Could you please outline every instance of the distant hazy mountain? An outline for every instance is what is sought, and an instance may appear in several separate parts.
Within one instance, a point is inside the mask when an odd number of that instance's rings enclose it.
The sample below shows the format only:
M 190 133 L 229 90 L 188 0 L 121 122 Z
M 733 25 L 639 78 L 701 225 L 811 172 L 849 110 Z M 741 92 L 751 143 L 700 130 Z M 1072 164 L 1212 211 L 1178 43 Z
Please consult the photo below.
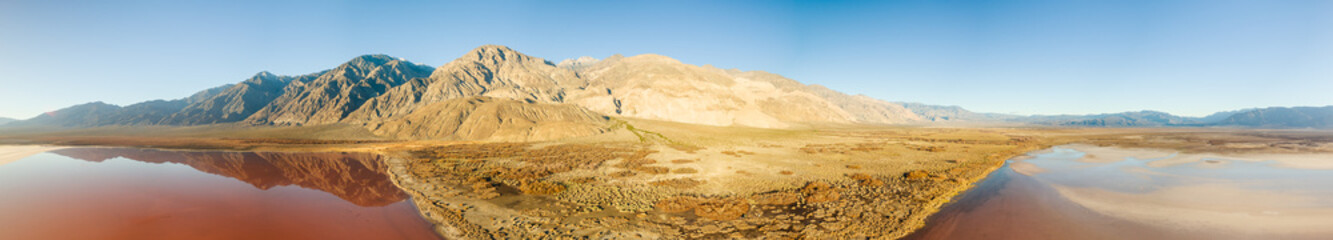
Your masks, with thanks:
M 1179 126 L 1201 126 L 1207 123 L 1198 118 L 1182 117 L 1162 112 L 1145 110 L 1145 111 L 1103 114 L 1089 115 L 1067 115 L 1045 116 L 1032 116 L 1021 119 L 1024 121 L 1037 124 L 1063 126 L 1102 127 L 1156 127 Z
M 1201 118 L 1197 118 L 1198 121 L 1210 124 L 1218 123 L 1238 113 L 1246 112 L 1256 110 L 1256 108 L 1250 108 L 1248 109 L 1244 109 L 1229 111 L 1223 111 L 1211 114 L 1207 116 Z
M 1029 116 L 1015 120 L 1041 125 L 1096 127 L 1197 127 L 1220 126 L 1262 128 L 1333 128 L 1333 106 L 1325 107 L 1275 107 L 1259 109 L 1247 109 L 1219 112 L 1203 117 L 1184 117 L 1156 111 L 1146 111 L 1088 115 Z
M 490 45 L 477 48 L 437 69 L 382 55 L 360 56 L 329 70 L 298 76 L 281 76 L 264 71 L 242 82 L 204 90 L 182 99 L 150 101 L 123 107 L 98 102 L 74 106 L 44 114 L 15 126 L 84 127 L 115 125 L 191 125 L 229 123 L 255 125 L 306 125 L 343 124 L 360 125 L 380 135 L 404 138 L 461 139 L 498 138 L 540 139 L 599 133 L 597 127 L 613 117 L 641 118 L 709 125 L 778 128 L 824 123 L 890 124 L 967 119 L 989 119 L 987 114 L 975 114 L 959 108 L 948 110 L 925 110 L 928 105 L 916 104 L 917 109 L 908 109 L 901 104 L 841 93 L 816 85 L 806 85 L 769 72 L 729 70 L 685 64 L 664 56 L 650 54 L 628 57 L 617 55 L 602 59 L 585 57 L 554 63 L 501 46 Z M 571 129 L 555 131 L 557 127 Z
M 72 106 L 51 112 L 45 113 L 29 119 L 15 122 L 5 125 L 7 127 L 29 127 L 40 126 L 63 127 L 83 127 L 98 126 L 112 124 L 123 124 L 114 121 L 122 118 L 122 107 L 100 102 L 95 102 L 77 105 Z M 126 125 L 130 125 L 130 123 L 122 123 Z
M 1326 106 L 1324 107 L 1274 107 L 1259 109 L 1255 109 L 1234 114 L 1219 122 L 1218 125 L 1227 126 L 1238 126 L 1262 128 L 1302 128 L 1333 129 L 1333 106 Z
M 914 114 L 926 119 L 934 121 L 970 121 L 974 122 L 1003 121 L 1019 118 L 1021 116 L 1014 115 L 990 113 L 979 113 L 970 111 L 958 106 L 953 106 L 931 105 L 921 103 L 909 102 L 896 102 L 914 113 Z
M 0 117 L 0 125 L 4 125 L 11 122 L 18 121 L 17 119 L 8 118 L 2 117 Z

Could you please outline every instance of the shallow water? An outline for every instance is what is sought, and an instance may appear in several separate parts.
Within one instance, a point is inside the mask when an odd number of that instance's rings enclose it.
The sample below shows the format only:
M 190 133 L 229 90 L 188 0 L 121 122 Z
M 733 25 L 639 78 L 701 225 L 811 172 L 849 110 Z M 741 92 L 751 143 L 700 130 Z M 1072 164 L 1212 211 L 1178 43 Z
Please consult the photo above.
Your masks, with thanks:
M 186 152 L 109 148 L 74 148 L 42 153 L 0 166 L 0 232 L 0 239 L 439 239 L 417 212 L 405 193 L 396 188 L 384 173 L 385 165 L 377 155 L 362 154 L 311 153 L 201 152 Z
M 957 197 L 929 219 L 925 227 L 910 235 L 907 239 L 1333 239 L 1333 222 L 1333 176 L 1333 171 L 1276 167 L 1273 161 L 1247 161 L 1212 158 L 1203 158 L 1199 161 L 1154 168 L 1147 163 L 1186 156 L 1178 154 L 1154 158 L 1126 157 L 1117 161 L 1105 162 L 1080 161 L 1087 154 L 1075 148 L 1057 147 L 1011 160 L 973 188 Z M 1015 171 L 1014 164 L 1029 164 L 1039 170 Z

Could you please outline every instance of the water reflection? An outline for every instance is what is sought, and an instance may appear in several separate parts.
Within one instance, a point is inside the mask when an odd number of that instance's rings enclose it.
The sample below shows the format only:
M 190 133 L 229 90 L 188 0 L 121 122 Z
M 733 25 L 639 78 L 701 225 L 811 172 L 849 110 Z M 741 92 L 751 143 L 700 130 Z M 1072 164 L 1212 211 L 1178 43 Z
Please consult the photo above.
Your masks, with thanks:
M 60 150 L 34 155 L 0 167 L 0 227 L 0 239 L 439 239 L 404 195 L 383 174 L 385 167 L 379 156 L 366 154 L 317 153 L 188 152 L 110 148 L 80 148 Z
M 1208 155 L 1170 153 L 1087 146 L 1067 146 L 1039 152 L 1011 161 L 928 219 L 926 226 L 906 239 L 1328 239 L 1333 235 L 1333 174 L 1330 170 L 1280 167 L 1273 161 L 1229 159 Z
M 187 165 L 201 172 L 209 173 L 242 181 L 262 190 L 266 190 L 278 186 L 286 186 L 293 185 L 332 194 L 342 199 L 360 206 L 383 206 L 405 200 L 408 196 L 392 184 L 385 172 L 386 166 L 379 155 L 363 153 L 290 153 L 268 152 L 213 152 L 169 151 L 146 149 L 101 148 L 75 148 L 55 150 L 49 152 L 72 158 L 93 162 L 101 162 L 118 157 L 146 163 L 166 163 Z

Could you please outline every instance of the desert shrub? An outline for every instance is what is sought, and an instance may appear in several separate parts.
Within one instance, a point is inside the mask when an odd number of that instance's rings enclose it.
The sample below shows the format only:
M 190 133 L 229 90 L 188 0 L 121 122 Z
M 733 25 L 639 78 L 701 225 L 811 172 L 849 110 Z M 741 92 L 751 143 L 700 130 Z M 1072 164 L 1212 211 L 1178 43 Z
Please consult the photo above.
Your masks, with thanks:
M 681 174 L 689 174 L 696 173 L 699 171 L 698 170 L 691 168 L 678 168 L 671 171 L 672 173 Z
M 701 181 L 689 178 L 677 178 L 675 179 L 671 179 L 655 181 L 650 183 L 651 185 L 669 187 L 681 189 L 685 189 L 695 187 L 704 183 Z

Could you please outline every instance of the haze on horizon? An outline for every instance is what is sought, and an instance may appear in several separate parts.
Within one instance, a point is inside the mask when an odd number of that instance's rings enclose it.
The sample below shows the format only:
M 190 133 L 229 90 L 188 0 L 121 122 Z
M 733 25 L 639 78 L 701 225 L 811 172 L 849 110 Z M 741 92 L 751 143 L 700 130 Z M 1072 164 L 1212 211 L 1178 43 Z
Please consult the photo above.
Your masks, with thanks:
M 291 76 L 324 70 L 361 54 L 381 53 L 433 66 L 441 65 L 482 44 L 501 44 L 550 61 L 586 56 L 661 54 L 692 64 L 773 72 L 806 83 L 886 100 L 960 106 L 979 112 L 1030 114 L 1087 114 L 1150 109 L 1197 117 L 1218 111 L 1271 106 L 1321 106 L 1333 104 L 1333 31 L 1333 1 L 1122 1 L 1102 3 L 1055 1 L 1040 2 L 898 1 L 871 4 L 844 2 L 681 2 L 659 3 L 587 2 L 577 5 L 550 2 L 454 3 L 315 1 L 301 3 L 136 1 L 116 3 L 45 1 L 0 1 L 0 100 L 0 116 L 23 119 L 74 104 L 99 101 L 122 105 L 148 100 L 180 98 L 206 88 L 239 81 L 262 70 Z

